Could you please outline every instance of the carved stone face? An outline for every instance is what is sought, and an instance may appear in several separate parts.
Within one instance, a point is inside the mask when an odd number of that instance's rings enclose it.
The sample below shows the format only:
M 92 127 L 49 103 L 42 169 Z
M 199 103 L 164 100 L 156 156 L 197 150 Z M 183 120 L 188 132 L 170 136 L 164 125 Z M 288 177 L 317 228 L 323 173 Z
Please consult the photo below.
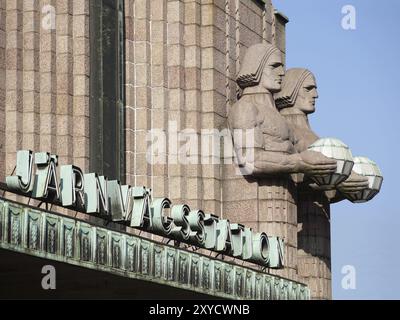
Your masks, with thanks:
M 315 101 L 318 97 L 317 87 L 315 79 L 313 75 L 309 75 L 304 81 L 302 86 L 300 90 L 294 107 L 302 111 L 306 114 L 314 113 L 315 109 Z
M 281 89 L 283 77 L 285 73 L 283 66 L 281 54 L 280 52 L 274 52 L 268 60 L 264 68 L 263 73 L 260 84 L 263 88 L 268 90 L 269 92 L 274 93 L 279 92 Z

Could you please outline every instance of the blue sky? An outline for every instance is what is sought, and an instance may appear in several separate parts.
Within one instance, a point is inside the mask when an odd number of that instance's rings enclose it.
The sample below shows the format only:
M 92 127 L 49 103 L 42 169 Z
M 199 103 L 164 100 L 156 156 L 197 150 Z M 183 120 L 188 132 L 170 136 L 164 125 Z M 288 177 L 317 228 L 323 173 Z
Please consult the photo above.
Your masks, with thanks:
M 346 201 L 331 206 L 333 292 L 335 299 L 400 299 L 400 203 L 396 204 L 400 196 L 396 183 L 400 181 L 400 82 L 398 78 L 400 70 L 400 21 L 398 17 L 400 10 L 400 1 L 396 0 L 375 1 L 371 0 L 331 0 L 327 1 L 315 0 L 273 0 L 275 7 L 290 18 L 290 22 L 287 27 L 287 67 L 307 67 L 316 74 L 319 96 L 317 103 L 317 112 L 311 116 L 312 127 L 322 137 L 337 137 L 350 146 L 354 156 L 366 156 L 377 162 L 386 178 L 380 194 L 369 203 L 358 205 Z M 356 270 L 356 290 L 344 290 L 341 285 L 342 277 L 341 270 L 344 265 L 353 265 Z M 341 25 L 342 9 L 346 5 L 353 5 L 356 10 L 356 30 L 344 30 Z

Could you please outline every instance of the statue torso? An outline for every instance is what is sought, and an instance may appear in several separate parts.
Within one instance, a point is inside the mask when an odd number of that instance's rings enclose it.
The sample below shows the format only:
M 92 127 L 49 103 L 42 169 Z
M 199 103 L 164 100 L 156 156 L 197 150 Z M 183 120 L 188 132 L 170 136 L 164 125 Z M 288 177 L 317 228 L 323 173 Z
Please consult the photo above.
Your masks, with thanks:
M 258 99 L 257 95 L 245 95 L 233 106 L 228 118 L 229 124 L 231 129 L 247 129 L 254 128 L 259 134 L 260 138 L 257 144 L 265 150 L 290 154 L 295 153 L 294 142 L 294 136 L 286 121 L 276 108 L 272 99 Z
M 294 142 L 297 152 L 302 152 L 308 149 L 309 146 L 319 139 L 319 138 L 312 130 L 310 126 L 306 115 L 302 114 L 285 114 L 283 117 L 288 124 L 292 131 L 294 136 L 295 144 Z

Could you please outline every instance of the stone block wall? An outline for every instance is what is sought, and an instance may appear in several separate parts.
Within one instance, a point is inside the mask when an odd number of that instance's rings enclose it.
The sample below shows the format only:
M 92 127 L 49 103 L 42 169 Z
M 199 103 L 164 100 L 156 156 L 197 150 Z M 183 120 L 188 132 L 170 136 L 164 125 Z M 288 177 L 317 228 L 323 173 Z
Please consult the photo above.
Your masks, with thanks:
M 224 178 L 221 166 L 209 164 L 182 164 L 176 156 L 180 148 L 170 144 L 165 151 L 167 162 L 163 164 L 149 164 L 145 156 L 149 146 L 146 142 L 146 132 L 151 129 L 167 130 L 172 120 L 178 131 L 188 128 L 198 133 L 203 129 L 226 129 L 227 110 L 236 101 L 237 91 L 235 77 L 246 48 L 253 44 L 272 39 L 273 8 L 270 2 L 239 0 L 151 0 L 126 1 L 126 92 L 127 96 L 126 119 L 126 154 L 127 164 L 126 181 L 132 184 L 151 186 L 157 196 L 167 195 L 175 202 L 187 202 L 193 207 L 202 208 L 206 211 L 222 215 L 223 201 L 222 191 Z M 173 136 L 167 136 L 167 142 L 177 139 Z M 198 146 L 201 151 L 201 142 L 199 138 Z
M 89 155 L 88 149 L 89 139 L 89 1 L 55 0 L 0 0 L 0 7 L 0 178 L 3 182 L 6 175 L 10 175 L 14 169 L 17 150 L 25 149 L 49 151 L 59 155 L 61 163 L 73 163 L 87 170 Z

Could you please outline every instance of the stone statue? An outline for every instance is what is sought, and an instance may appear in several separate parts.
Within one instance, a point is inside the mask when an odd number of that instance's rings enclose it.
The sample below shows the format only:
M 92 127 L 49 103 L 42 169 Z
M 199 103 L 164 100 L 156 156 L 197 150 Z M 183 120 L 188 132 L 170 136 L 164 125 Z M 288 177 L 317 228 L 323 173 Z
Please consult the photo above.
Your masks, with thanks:
M 308 70 L 300 68 L 294 68 L 286 71 L 286 74 L 282 83 L 282 90 L 275 95 L 276 106 L 287 121 L 294 135 L 294 144 L 296 151 L 300 153 L 305 151 L 312 144 L 320 138 L 312 131 L 308 119 L 308 115 L 315 112 L 315 102 L 318 97 L 316 80 L 313 74 Z M 353 171 L 350 177 L 344 182 L 337 186 L 339 192 L 327 193 L 331 198 L 331 202 L 336 202 L 345 199 L 341 194 L 354 193 L 362 190 L 368 187 L 368 179 L 359 175 Z
M 296 200 L 297 188 L 290 174 L 302 173 L 312 176 L 331 174 L 336 170 L 336 161 L 327 158 L 319 153 L 308 151 L 298 153 L 295 148 L 294 136 L 287 122 L 276 107 L 273 95 L 281 91 L 282 81 L 285 74 L 281 52 L 273 45 L 264 43 L 254 45 L 248 48 L 241 63 L 241 67 L 236 80 L 238 85 L 242 90 L 241 95 L 238 100 L 228 111 L 228 127 L 232 134 L 235 152 L 241 173 L 230 177 L 229 182 L 230 188 L 239 188 L 244 185 L 251 190 L 252 195 L 236 196 L 240 200 L 224 204 L 224 215 L 228 218 L 238 216 L 238 212 L 244 212 L 235 221 L 251 226 L 258 231 L 276 235 L 285 240 L 285 251 L 284 255 L 285 269 L 276 272 L 281 276 L 297 280 L 297 205 Z M 252 141 L 243 141 L 243 136 L 247 136 L 248 131 Z
M 368 180 L 353 172 L 349 179 L 338 186 L 340 193 L 320 190 L 307 179 L 296 187 L 297 199 L 297 221 L 298 225 L 297 242 L 297 249 L 298 277 L 309 285 L 313 297 L 317 299 L 331 299 L 331 259 L 330 236 L 330 203 L 343 200 L 342 194 L 348 192 L 355 192 L 368 186 Z M 313 74 L 304 68 L 288 69 L 282 83 L 282 90 L 275 95 L 276 106 L 280 110 L 280 114 L 284 117 L 293 134 L 294 140 L 294 146 L 297 152 L 302 153 L 319 138 L 311 128 L 307 116 L 315 112 L 315 102 L 318 97 L 316 80 Z
M 238 130 L 254 130 L 254 145 L 246 144 L 233 133 L 233 140 L 239 166 L 246 169 L 252 176 L 265 176 L 298 173 L 304 173 L 308 175 L 323 175 L 333 173 L 336 168 L 336 162 L 319 153 L 305 150 L 297 152 L 293 133 L 284 117 L 277 110 L 273 96 L 281 90 L 282 80 L 285 74 L 280 51 L 275 46 L 268 44 L 257 44 L 248 48 L 236 81 L 243 91 L 241 97 L 232 107 L 228 115 L 228 125 L 232 133 Z

